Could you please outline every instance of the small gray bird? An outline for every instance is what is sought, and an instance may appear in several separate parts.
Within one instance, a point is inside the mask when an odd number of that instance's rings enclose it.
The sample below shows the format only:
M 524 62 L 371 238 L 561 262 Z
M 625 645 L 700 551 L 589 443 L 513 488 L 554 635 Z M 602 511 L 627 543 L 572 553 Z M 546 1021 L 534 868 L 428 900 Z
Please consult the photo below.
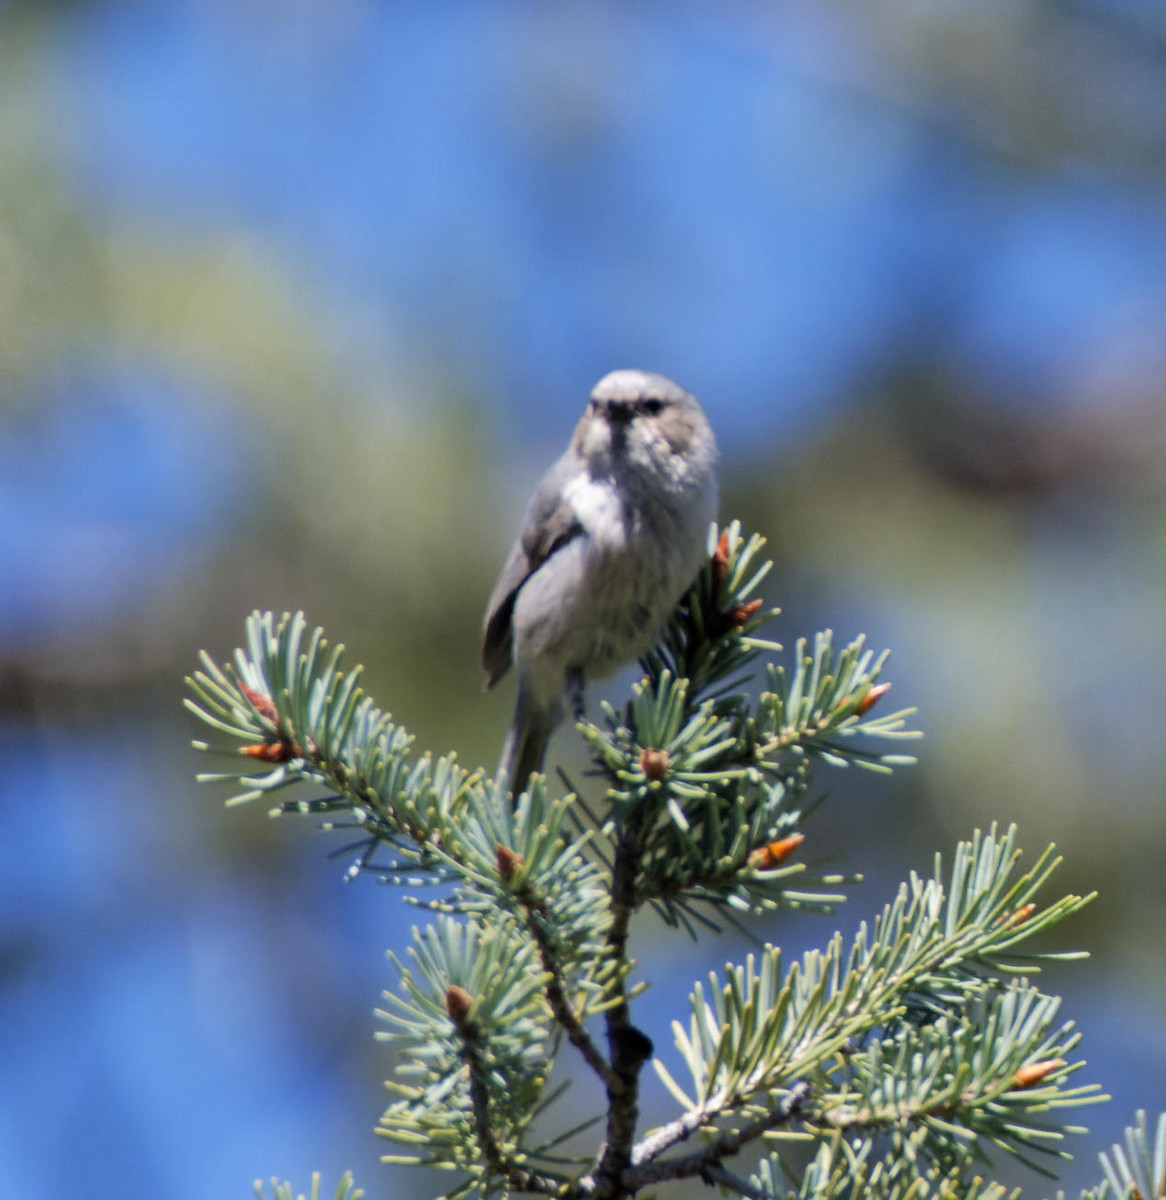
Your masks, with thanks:
M 522 527 L 488 603 L 480 650 L 488 690 L 516 663 L 519 676 L 518 700 L 499 764 L 516 795 L 543 762 L 549 737 L 563 715 L 565 693 L 576 720 L 582 719 L 584 680 L 609 674 L 647 650 L 703 564 L 708 531 L 717 511 L 716 443 L 702 409 L 693 396 L 665 376 L 637 370 L 619 370 L 598 382 L 566 452 L 547 472 L 529 504 Z

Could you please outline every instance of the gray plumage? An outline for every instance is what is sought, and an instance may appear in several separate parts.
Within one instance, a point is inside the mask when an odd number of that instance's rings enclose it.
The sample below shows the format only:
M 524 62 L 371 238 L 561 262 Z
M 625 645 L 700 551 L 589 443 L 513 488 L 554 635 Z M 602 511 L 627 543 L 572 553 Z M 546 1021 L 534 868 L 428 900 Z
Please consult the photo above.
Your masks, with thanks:
M 697 573 L 707 553 L 706 537 L 717 508 L 716 443 L 698 401 L 664 375 L 621 369 L 598 382 L 567 449 L 542 480 L 529 505 L 520 532 L 487 605 L 480 652 L 489 689 L 516 663 L 519 676 L 518 699 L 499 765 L 517 794 L 532 771 L 541 769 L 549 737 L 563 716 L 565 692 L 577 720 L 582 717 L 584 681 L 611 673 L 646 650 Z

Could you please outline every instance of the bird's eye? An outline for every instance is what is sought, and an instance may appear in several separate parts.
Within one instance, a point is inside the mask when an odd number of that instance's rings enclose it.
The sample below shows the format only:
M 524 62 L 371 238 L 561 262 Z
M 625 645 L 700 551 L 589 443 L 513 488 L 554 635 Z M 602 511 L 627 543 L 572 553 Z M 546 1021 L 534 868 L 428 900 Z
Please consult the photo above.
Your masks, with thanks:
M 653 398 L 649 399 L 641 400 L 638 405 L 639 411 L 644 414 L 650 416 L 655 416 L 660 414 L 663 410 L 665 406 L 663 400 Z

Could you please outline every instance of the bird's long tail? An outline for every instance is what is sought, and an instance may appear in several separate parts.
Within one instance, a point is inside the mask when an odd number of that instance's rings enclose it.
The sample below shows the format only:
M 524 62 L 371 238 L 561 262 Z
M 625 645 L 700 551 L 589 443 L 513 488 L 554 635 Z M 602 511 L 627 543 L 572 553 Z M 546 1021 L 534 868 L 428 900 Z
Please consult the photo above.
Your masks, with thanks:
M 558 701 L 549 707 L 534 704 L 525 688 L 520 685 L 514 716 L 503 747 L 499 768 L 499 772 L 504 772 L 515 797 L 526 787 L 530 774 L 542 769 L 549 739 L 562 717 L 562 704 Z

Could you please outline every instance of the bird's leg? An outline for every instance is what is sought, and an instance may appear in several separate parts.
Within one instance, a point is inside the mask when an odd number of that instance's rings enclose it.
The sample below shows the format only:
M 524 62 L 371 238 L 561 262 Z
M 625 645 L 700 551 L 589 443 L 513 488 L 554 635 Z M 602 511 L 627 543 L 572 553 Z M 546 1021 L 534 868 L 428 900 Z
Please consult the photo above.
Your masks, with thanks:
M 581 668 L 573 668 L 567 671 L 565 682 L 565 696 L 569 705 L 573 720 L 577 723 L 584 721 L 585 717 L 584 688 L 584 676 Z

